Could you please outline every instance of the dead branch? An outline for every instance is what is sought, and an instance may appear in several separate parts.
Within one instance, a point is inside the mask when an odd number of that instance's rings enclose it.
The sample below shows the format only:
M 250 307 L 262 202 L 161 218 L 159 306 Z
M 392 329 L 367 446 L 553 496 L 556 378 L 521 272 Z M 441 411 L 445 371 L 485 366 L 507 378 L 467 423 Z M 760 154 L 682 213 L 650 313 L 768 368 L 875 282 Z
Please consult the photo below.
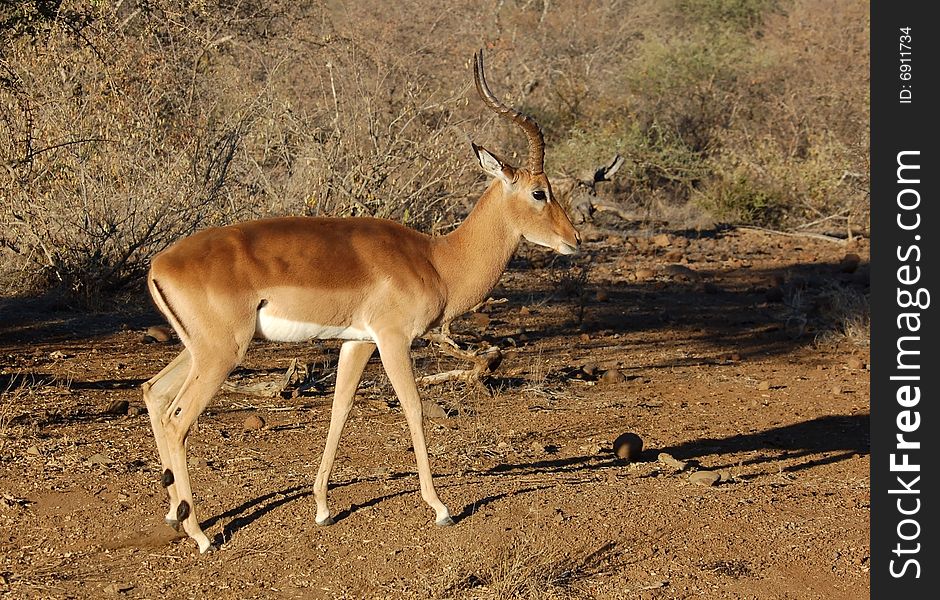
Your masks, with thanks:
M 742 225 L 735 228 L 741 230 L 748 230 L 768 234 L 792 237 L 798 237 L 815 239 L 843 244 L 847 243 L 846 239 L 836 237 L 818 233 L 808 232 L 795 232 L 775 230 L 767 228 L 755 226 L 746 226 Z

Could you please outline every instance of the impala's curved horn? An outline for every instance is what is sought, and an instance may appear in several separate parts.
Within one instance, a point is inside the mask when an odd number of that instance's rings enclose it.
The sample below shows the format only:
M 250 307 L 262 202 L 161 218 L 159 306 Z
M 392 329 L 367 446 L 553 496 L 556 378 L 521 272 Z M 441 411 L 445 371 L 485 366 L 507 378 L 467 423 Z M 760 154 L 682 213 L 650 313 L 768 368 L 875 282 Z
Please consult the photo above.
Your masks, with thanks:
M 510 120 L 522 128 L 526 134 L 529 146 L 529 155 L 527 165 L 532 174 L 539 174 L 543 173 L 544 151 L 544 139 L 540 127 L 534 119 L 504 104 L 490 91 L 484 76 L 483 51 L 481 50 L 474 54 L 474 78 L 477 90 L 484 103 L 496 113 Z

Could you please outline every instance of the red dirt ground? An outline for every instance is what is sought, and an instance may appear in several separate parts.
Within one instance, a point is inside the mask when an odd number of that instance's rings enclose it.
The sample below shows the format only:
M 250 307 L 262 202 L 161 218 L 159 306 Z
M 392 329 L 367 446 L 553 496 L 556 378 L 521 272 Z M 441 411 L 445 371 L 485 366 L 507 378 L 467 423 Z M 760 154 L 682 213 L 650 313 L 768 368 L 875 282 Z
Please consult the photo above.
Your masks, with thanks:
M 498 370 L 480 384 L 450 383 L 428 387 L 422 394 L 451 414 L 426 421 L 437 491 L 459 523 L 440 529 L 420 497 L 405 421 L 376 358 L 371 362 L 339 451 L 330 500 L 339 517 L 334 527 L 315 527 L 312 485 L 327 427 L 337 344 L 256 344 L 236 377 L 242 382 L 277 381 L 295 358 L 310 366 L 315 387 L 290 386 L 276 399 L 224 392 L 201 418 L 188 446 L 198 512 L 208 535 L 224 541 L 221 551 L 200 557 L 194 544 L 162 523 L 167 504 L 159 480 L 160 466 L 139 388 L 180 350 L 179 343 L 144 344 L 142 331 L 161 320 L 142 300 L 139 311 L 99 315 L 37 313 L 31 300 L 0 299 L 0 382 L 4 389 L 0 415 L 0 594 L 13 598 L 567 598 L 722 598 L 855 600 L 869 595 L 869 381 L 867 340 L 852 333 L 853 302 L 868 289 L 868 241 L 848 245 L 744 230 L 670 233 L 660 236 L 606 230 L 588 235 L 587 257 L 563 260 L 525 246 L 491 297 L 509 299 L 454 322 L 454 337 L 465 346 L 498 345 L 506 357 Z M 415 350 L 416 369 L 422 376 L 465 366 L 424 344 Z M 646 450 L 629 465 L 615 458 L 610 443 L 627 430 L 643 437 Z M 728 480 L 707 488 L 689 481 L 691 472 L 725 469 Z M 688 464 L 683 472 L 657 459 L 663 451 Z M 248 431 L 242 425 L 251 414 L 264 418 L 264 428 Z

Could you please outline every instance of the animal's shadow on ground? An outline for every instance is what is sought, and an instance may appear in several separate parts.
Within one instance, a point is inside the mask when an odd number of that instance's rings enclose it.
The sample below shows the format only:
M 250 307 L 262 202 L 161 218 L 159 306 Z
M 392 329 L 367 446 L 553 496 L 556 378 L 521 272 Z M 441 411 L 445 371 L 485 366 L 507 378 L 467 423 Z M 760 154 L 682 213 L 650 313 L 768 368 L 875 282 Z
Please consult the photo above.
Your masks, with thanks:
M 720 463 L 720 457 L 700 466 L 704 468 L 717 469 L 739 465 L 752 465 L 807 458 L 807 460 L 780 468 L 785 472 L 792 472 L 832 463 L 870 453 L 869 414 L 845 416 L 827 416 L 763 431 L 718 438 L 700 438 L 669 447 L 643 450 L 640 461 L 655 461 L 659 453 L 666 452 L 684 461 L 700 461 L 704 456 L 717 457 L 744 452 L 756 452 L 758 456 L 734 463 Z M 605 457 L 591 455 L 542 460 L 520 463 L 503 463 L 479 474 L 487 475 L 510 473 L 518 475 L 555 474 L 597 471 L 624 464 L 611 454 Z
M 827 416 L 763 431 L 720 438 L 700 438 L 669 447 L 644 450 L 640 461 L 655 461 L 659 453 L 666 452 L 681 460 L 698 462 L 702 468 L 717 469 L 739 465 L 767 464 L 769 472 L 795 472 L 848 459 L 856 455 L 867 455 L 870 451 L 868 414 L 848 416 Z M 259 496 L 204 521 L 201 526 L 206 529 L 228 519 L 215 541 L 220 543 L 260 518 L 284 505 L 313 495 L 313 484 L 308 484 L 270 492 Z M 515 463 L 503 463 L 484 471 L 467 472 L 471 476 L 489 476 L 514 477 L 538 475 L 590 473 L 622 467 L 623 463 L 611 454 L 605 456 L 589 455 Z M 464 506 L 453 518 L 458 523 L 470 518 L 483 508 L 504 498 L 551 488 L 555 485 L 547 482 L 489 495 Z M 361 509 L 377 505 L 392 498 L 418 491 L 409 485 L 406 489 L 375 497 L 334 514 L 334 522 L 344 520 Z M 718 457 L 742 452 L 756 452 L 758 456 L 736 463 L 721 463 Z M 374 477 L 354 479 L 330 485 L 330 490 L 358 483 L 380 480 Z M 769 468 L 776 461 L 806 459 L 777 469 Z M 414 473 L 396 473 L 381 479 L 400 479 L 414 477 Z M 439 477 L 440 488 L 450 487 L 445 477 Z
M 220 533 L 216 534 L 214 542 L 220 544 L 229 539 L 238 531 L 275 510 L 289 503 L 314 496 L 314 484 L 306 484 L 269 492 L 250 499 L 228 510 L 205 520 L 199 525 L 204 529 L 208 529 L 221 522 L 225 522 Z M 415 491 L 410 488 L 396 492 L 375 497 L 365 502 L 353 505 L 332 515 L 334 523 L 345 519 L 359 510 L 373 506 L 392 498 Z M 357 478 L 347 481 L 334 483 L 329 486 L 330 490 L 366 481 L 370 481 L 377 478 Z M 398 479 L 410 477 L 411 473 L 394 473 L 384 479 Z M 315 521 L 311 518 L 311 524 Z

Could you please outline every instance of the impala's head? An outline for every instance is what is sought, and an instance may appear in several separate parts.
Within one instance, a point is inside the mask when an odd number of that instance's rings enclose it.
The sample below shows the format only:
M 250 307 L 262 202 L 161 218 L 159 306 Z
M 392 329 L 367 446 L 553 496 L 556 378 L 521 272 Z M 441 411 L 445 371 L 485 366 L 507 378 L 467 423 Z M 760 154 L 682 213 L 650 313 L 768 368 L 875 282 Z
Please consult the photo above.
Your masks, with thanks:
M 507 219 L 516 224 L 521 235 L 531 242 L 553 249 L 562 254 L 575 254 L 580 243 L 580 236 L 571 223 L 565 211 L 554 197 L 550 183 L 543 170 L 544 154 L 544 140 L 538 124 L 530 117 L 500 102 L 489 89 L 484 76 L 482 51 L 475 53 L 474 77 L 477 90 L 486 105 L 498 114 L 519 126 L 526 134 L 529 144 L 529 155 L 525 167 L 517 168 L 508 164 L 484 148 L 473 144 L 473 148 L 483 170 L 501 185 L 506 205 Z

